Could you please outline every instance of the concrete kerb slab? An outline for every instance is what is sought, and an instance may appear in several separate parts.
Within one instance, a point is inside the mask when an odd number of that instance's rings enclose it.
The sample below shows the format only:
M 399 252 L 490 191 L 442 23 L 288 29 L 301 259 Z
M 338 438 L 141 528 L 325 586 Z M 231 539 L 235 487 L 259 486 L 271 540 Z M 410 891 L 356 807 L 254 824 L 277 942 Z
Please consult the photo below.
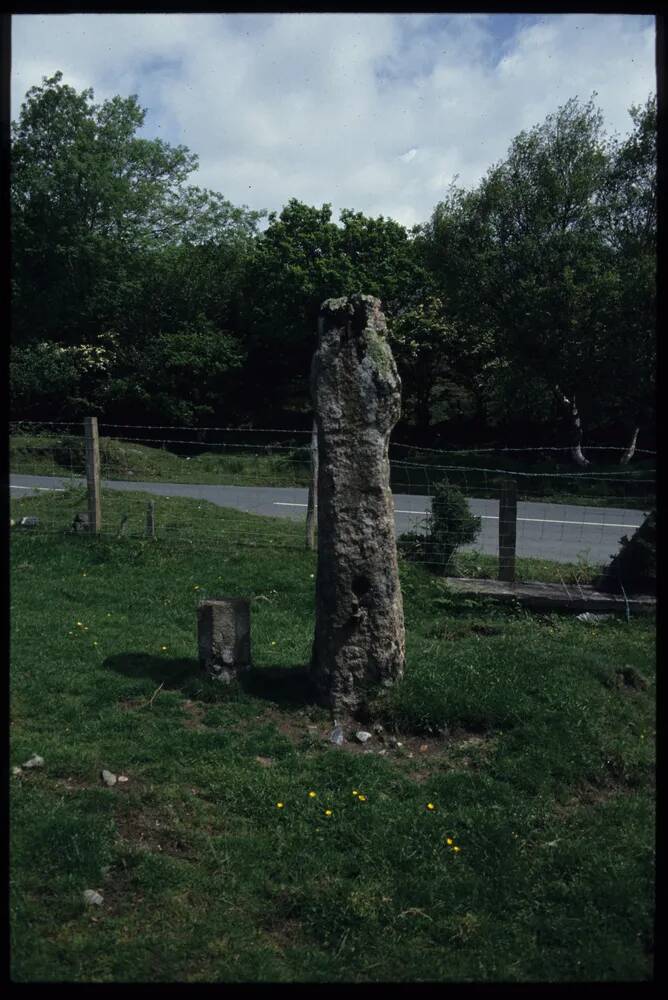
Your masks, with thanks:
M 596 590 L 590 585 L 533 582 L 513 583 L 496 580 L 446 577 L 445 582 L 450 590 L 463 594 L 488 597 L 507 603 L 515 601 L 528 608 L 539 610 L 563 610 L 575 612 L 589 611 L 593 612 L 626 613 L 627 609 L 632 614 L 653 612 L 656 607 L 656 598 L 651 595 L 629 595 L 626 600 L 622 595 L 604 593 Z

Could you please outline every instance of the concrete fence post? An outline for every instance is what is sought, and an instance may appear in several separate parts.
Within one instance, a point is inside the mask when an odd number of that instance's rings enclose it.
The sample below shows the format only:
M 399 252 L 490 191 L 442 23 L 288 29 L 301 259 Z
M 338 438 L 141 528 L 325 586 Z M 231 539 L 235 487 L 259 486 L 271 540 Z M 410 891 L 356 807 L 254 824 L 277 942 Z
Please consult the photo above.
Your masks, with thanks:
M 499 580 L 510 582 L 515 582 L 516 534 L 517 510 L 517 485 L 515 480 L 505 479 L 501 481 L 501 489 L 499 501 Z
M 88 497 L 88 530 L 93 533 L 99 533 L 101 529 L 101 499 L 99 441 L 97 417 L 86 417 L 84 421 L 85 439 L 85 454 Z

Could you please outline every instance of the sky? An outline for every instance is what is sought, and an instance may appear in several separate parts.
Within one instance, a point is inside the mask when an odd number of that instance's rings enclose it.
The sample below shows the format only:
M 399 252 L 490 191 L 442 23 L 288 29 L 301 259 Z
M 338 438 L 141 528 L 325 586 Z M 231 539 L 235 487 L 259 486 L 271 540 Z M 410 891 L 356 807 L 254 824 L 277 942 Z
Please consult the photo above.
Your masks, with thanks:
M 219 192 L 236 205 L 279 212 L 291 197 L 313 205 L 332 204 L 335 220 L 342 208 L 393 218 L 407 227 L 427 221 L 452 182 L 470 188 L 501 158 L 518 132 L 540 123 L 573 96 L 586 102 L 595 90 L 608 134 L 628 134 L 631 123 L 627 110 L 656 92 L 654 17 L 645 15 L 593 14 L 520 15 L 500 14 L 117 14 L 15 15 L 12 19 L 12 119 L 16 119 L 27 89 L 61 69 L 64 82 L 78 90 L 93 87 L 96 101 L 135 94 L 147 113 L 141 135 L 187 146 L 200 160 L 190 182 Z

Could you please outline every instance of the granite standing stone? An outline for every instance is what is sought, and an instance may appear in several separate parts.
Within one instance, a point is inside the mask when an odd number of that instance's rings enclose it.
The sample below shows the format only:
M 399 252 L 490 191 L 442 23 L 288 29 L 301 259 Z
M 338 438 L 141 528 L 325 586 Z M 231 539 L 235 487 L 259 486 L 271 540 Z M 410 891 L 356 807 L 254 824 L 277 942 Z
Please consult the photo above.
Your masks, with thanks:
M 386 324 L 378 299 L 364 295 L 324 301 L 319 318 L 318 343 L 311 371 L 311 388 L 318 433 L 318 567 L 316 583 L 316 621 L 310 671 L 320 702 L 334 708 L 352 711 L 364 704 L 371 689 L 390 685 L 402 677 L 405 654 L 405 637 L 402 595 L 399 586 L 393 500 L 390 488 L 389 436 L 400 414 L 400 380 L 386 336 Z

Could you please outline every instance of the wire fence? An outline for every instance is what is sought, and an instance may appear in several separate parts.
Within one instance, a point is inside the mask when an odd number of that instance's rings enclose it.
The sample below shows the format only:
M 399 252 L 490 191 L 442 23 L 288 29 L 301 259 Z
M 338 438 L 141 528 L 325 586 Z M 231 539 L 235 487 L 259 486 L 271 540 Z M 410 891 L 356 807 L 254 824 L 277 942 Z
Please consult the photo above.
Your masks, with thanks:
M 514 485 L 514 551 L 519 561 L 530 559 L 592 568 L 605 565 L 618 549 L 622 535 L 631 536 L 656 503 L 654 452 L 639 448 L 631 466 L 618 465 L 624 447 L 597 446 L 587 450 L 597 455 L 588 468 L 575 470 L 570 459 L 571 447 L 493 448 L 440 450 L 393 442 L 390 447 L 390 475 L 399 552 L 406 558 L 427 563 L 436 571 L 452 573 L 463 560 L 466 573 L 488 573 L 490 557 L 498 560 L 502 501 L 510 480 Z M 101 534 L 113 537 L 155 538 L 188 545 L 304 548 L 308 489 L 311 478 L 310 431 L 268 428 L 129 426 L 99 422 L 100 475 L 103 489 Z M 11 493 L 16 521 L 29 506 L 19 498 L 31 498 L 25 526 L 41 532 L 86 532 L 86 449 L 82 423 L 23 422 L 10 425 Z M 455 486 L 467 502 L 458 504 Z

